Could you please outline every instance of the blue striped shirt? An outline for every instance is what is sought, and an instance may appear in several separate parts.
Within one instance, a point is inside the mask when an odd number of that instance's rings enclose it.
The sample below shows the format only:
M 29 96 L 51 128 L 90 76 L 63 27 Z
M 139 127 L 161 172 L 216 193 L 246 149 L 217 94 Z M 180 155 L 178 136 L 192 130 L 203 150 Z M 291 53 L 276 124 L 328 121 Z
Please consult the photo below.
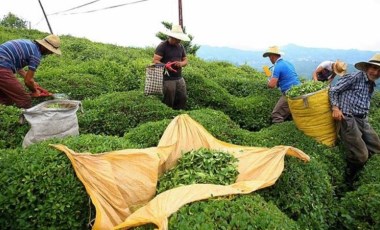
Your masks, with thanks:
M 373 81 L 369 81 L 367 76 L 365 72 L 360 71 L 350 74 L 346 75 L 337 81 L 336 85 L 332 86 L 329 91 L 330 103 L 333 106 L 337 106 L 344 114 L 353 115 L 357 115 L 368 114 L 370 106 L 370 101 L 374 90 L 375 84 Z
M 29 70 L 37 71 L 36 70 L 40 63 L 42 56 L 37 44 L 31 40 L 21 39 L 13 40 L 4 43 L 0 45 L 0 67 L 11 69 L 14 73 L 19 70 L 27 66 Z

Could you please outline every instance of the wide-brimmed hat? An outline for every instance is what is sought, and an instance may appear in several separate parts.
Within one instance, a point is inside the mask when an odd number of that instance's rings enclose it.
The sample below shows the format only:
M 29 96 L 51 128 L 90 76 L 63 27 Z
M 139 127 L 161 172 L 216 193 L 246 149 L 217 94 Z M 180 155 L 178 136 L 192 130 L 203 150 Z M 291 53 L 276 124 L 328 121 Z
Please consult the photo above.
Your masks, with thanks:
M 183 31 L 181 26 L 179 25 L 173 25 L 171 30 L 163 31 L 162 33 L 170 37 L 173 37 L 182 41 L 190 41 L 190 39 Z
M 342 76 L 346 74 L 347 68 L 347 64 L 345 62 L 338 60 L 336 60 L 333 66 L 333 69 L 334 73 L 338 75 L 338 76 Z
M 375 54 L 368 62 L 359 62 L 355 64 L 355 68 L 362 71 L 365 71 L 368 65 L 373 65 L 379 67 L 380 67 L 380 53 Z
M 263 54 L 263 57 L 267 57 L 271 54 L 282 55 L 284 55 L 284 53 L 280 51 L 279 47 L 277 46 L 272 46 L 270 47 L 269 47 L 267 51 Z
M 57 36 L 52 34 L 45 37 L 45 38 L 40 40 L 36 40 L 39 44 L 43 46 L 52 52 L 56 54 L 61 55 L 60 44 L 60 38 Z

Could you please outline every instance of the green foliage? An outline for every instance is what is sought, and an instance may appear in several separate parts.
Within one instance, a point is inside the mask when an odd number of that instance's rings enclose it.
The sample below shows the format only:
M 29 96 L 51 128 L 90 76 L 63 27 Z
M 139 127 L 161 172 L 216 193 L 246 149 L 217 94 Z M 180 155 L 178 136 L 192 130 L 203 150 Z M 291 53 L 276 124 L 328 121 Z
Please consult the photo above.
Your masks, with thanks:
M 231 100 L 231 96 L 224 88 L 219 85 L 214 81 L 208 78 L 196 69 L 189 66 L 184 72 L 185 79 L 187 83 L 188 98 L 187 105 L 188 110 L 198 109 L 204 107 L 213 108 L 218 109 L 223 111 L 229 107 Z
M 137 145 L 141 146 L 141 148 L 145 148 L 157 146 L 162 135 L 167 127 L 171 121 L 170 119 L 164 119 L 164 120 L 149 122 L 144 123 L 128 131 L 124 136 L 128 141 Z
M 287 95 L 291 98 L 297 97 L 303 95 L 316 92 L 325 88 L 330 84 L 328 82 L 316 81 L 306 81 L 301 84 L 296 86 L 293 86 L 287 93 Z
M 79 125 L 81 133 L 85 133 L 100 134 L 122 136 L 132 128 L 136 127 L 141 124 L 151 121 L 159 121 L 159 120 L 171 118 L 177 115 L 177 111 L 171 109 L 154 97 L 146 96 L 140 91 L 129 91 L 124 93 L 119 92 L 101 95 L 95 99 L 91 100 L 84 100 L 82 104 L 85 112 L 78 115 Z
M 209 184 L 228 185 L 234 183 L 236 180 L 238 175 L 237 164 L 238 160 L 231 154 L 224 152 L 212 150 L 202 148 L 202 149 L 195 150 L 183 154 L 174 168 L 168 171 L 160 177 L 157 187 L 157 192 L 160 193 L 180 186 L 194 184 Z
M 317 161 L 313 160 L 308 163 L 303 163 L 294 158 L 286 158 L 285 169 L 282 175 L 274 186 L 259 191 L 257 192 L 267 200 L 273 201 L 276 206 L 294 220 L 304 229 L 325 229 L 329 226 L 334 223 L 336 216 L 336 211 L 333 188 L 330 182 L 330 178 L 324 165 Z
M 5 106 L 0 104 L 0 149 L 4 148 L 16 148 L 21 146 L 23 139 L 29 128 L 28 124 L 19 124 L 20 118 L 22 114 L 22 110 L 12 106 Z
M 212 135 L 216 138 L 223 141 L 230 143 L 239 144 L 244 143 L 245 137 L 249 132 L 245 130 L 240 128 L 235 122 L 231 120 L 229 116 L 220 111 L 209 109 L 200 109 L 198 110 L 193 110 L 188 112 L 189 116 L 193 119 L 199 123 Z
M 233 99 L 231 105 L 226 112 L 231 118 L 233 120 L 240 125 L 241 128 L 251 131 L 257 131 L 261 129 L 270 125 L 270 115 L 273 108 L 277 100 L 272 97 L 264 97 L 255 95 L 257 96 L 252 96 L 243 98 L 237 97 Z
M 354 183 L 355 187 L 358 187 L 363 185 L 376 183 L 380 183 L 380 155 L 376 154 L 371 157 L 370 157 L 362 171 L 359 172 L 359 177 L 358 181 Z
M 206 201 L 196 202 L 183 207 L 176 213 L 171 216 L 169 220 L 169 229 L 187 229 L 190 225 L 192 229 L 229 229 L 227 230 L 237 229 L 301 229 L 297 224 L 285 215 L 271 202 L 266 202 L 263 198 L 255 194 L 250 195 L 245 195 L 237 196 L 231 199 L 225 198 L 210 199 Z
M 375 230 L 380 228 L 380 183 L 373 183 L 360 186 L 356 191 L 346 193 L 345 197 L 343 197 L 340 203 L 339 209 L 341 213 L 338 226 L 344 229 L 371 229 Z
M 9 12 L 8 14 L 4 16 L 2 20 L 0 20 L 0 26 L 8 27 L 13 28 L 22 29 L 27 28 L 27 22 L 23 20 L 15 15 Z
M 76 176 L 69 159 L 65 154 L 48 145 L 50 142 L 56 144 L 61 143 L 78 152 L 91 152 L 95 153 L 134 147 L 121 138 L 91 135 L 82 135 L 63 139 L 53 139 L 32 145 L 26 149 L 17 148 L 1 151 L 0 156 L 0 182 L 3 186 L 0 196 L 0 226 L 4 229 L 87 229 L 88 220 L 94 218 L 94 208 L 89 205 L 90 201 L 85 189 L 82 184 Z
M 37 145 L 25 150 L 18 149 L 1 152 L 0 176 L 1 184 L 7 186 L 3 186 L 0 198 L 0 214 L 1 212 L 0 225 L 5 229 L 39 229 L 51 227 L 52 225 L 62 229 L 63 225 L 67 229 L 75 229 L 84 228 L 89 215 L 88 208 L 82 208 L 88 206 L 88 198 L 82 184 L 76 177 L 70 162 L 65 155 L 45 145 Z
M 217 82 L 222 86 L 226 88 L 229 93 L 235 96 L 239 97 L 243 97 L 261 95 L 269 96 L 275 98 L 279 99 L 277 98 L 281 95 L 278 91 L 274 90 L 269 90 L 266 85 L 266 81 L 264 79 L 258 78 L 253 80 L 252 78 L 240 77 L 236 78 L 236 77 L 227 76 L 223 75 L 223 76 L 216 79 L 214 80 Z
M 338 186 L 343 183 L 343 173 L 346 165 L 345 158 L 345 153 L 341 144 L 334 147 L 328 147 L 318 142 L 314 139 L 306 135 L 301 131 L 297 129 L 296 125 L 292 122 L 288 121 L 265 128 L 258 132 L 250 133 L 249 135 L 245 135 L 245 140 L 242 145 L 273 147 L 280 145 L 291 146 L 298 148 L 310 156 L 313 161 L 317 161 L 324 164 L 329 170 L 327 171 L 331 177 L 331 182 L 333 186 Z

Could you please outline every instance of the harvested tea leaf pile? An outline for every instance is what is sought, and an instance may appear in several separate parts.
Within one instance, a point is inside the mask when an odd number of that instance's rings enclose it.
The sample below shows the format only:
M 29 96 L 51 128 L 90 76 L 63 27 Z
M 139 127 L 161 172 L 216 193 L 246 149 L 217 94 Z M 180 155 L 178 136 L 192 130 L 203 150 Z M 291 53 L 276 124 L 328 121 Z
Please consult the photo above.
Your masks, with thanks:
M 291 98 L 297 97 L 303 95 L 311 93 L 316 92 L 327 87 L 328 87 L 329 83 L 328 82 L 316 81 L 307 81 L 297 86 L 293 86 L 287 93 L 287 96 Z
M 236 180 L 238 175 L 237 164 L 238 160 L 230 154 L 223 152 L 201 148 L 201 149 L 192 151 L 184 154 L 182 156 L 179 160 L 177 166 L 162 175 L 158 182 L 157 193 L 160 193 L 173 188 L 183 185 L 188 185 L 197 183 L 204 184 L 209 184 L 228 185 L 234 183 Z
M 49 103 L 44 106 L 44 109 L 70 109 L 75 107 L 77 105 L 70 104 L 72 103 L 62 102 L 56 102 L 52 103 Z

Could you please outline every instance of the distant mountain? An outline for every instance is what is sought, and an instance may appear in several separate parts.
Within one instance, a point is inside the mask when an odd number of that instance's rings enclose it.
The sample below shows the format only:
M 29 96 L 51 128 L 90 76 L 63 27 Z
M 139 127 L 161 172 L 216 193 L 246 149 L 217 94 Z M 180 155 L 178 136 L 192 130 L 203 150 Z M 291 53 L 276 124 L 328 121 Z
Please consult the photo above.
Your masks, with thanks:
M 348 50 L 319 48 L 310 48 L 291 44 L 281 47 L 281 49 L 285 54 L 283 57 L 294 64 L 297 72 L 300 76 L 309 79 L 311 78 L 312 73 L 319 63 L 326 60 L 334 60 L 339 59 L 345 61 L 348 65 L 348 71 L 351 72 L 356 71 L 353 65 L 360 61 L 367 61 L 377 52 L 373 51 L 364 51 L 353 49 Z M 214 60 L 227 61 L 237 65 L 247 64 L 261 72 L 264 65 L 271 65 L 269 59 L 261 57 L 264 51 L 248 51 L 225 47 L 215 47 L 204 45 L 203 44 L 197 52 L 197 56 L 206 60 Z

